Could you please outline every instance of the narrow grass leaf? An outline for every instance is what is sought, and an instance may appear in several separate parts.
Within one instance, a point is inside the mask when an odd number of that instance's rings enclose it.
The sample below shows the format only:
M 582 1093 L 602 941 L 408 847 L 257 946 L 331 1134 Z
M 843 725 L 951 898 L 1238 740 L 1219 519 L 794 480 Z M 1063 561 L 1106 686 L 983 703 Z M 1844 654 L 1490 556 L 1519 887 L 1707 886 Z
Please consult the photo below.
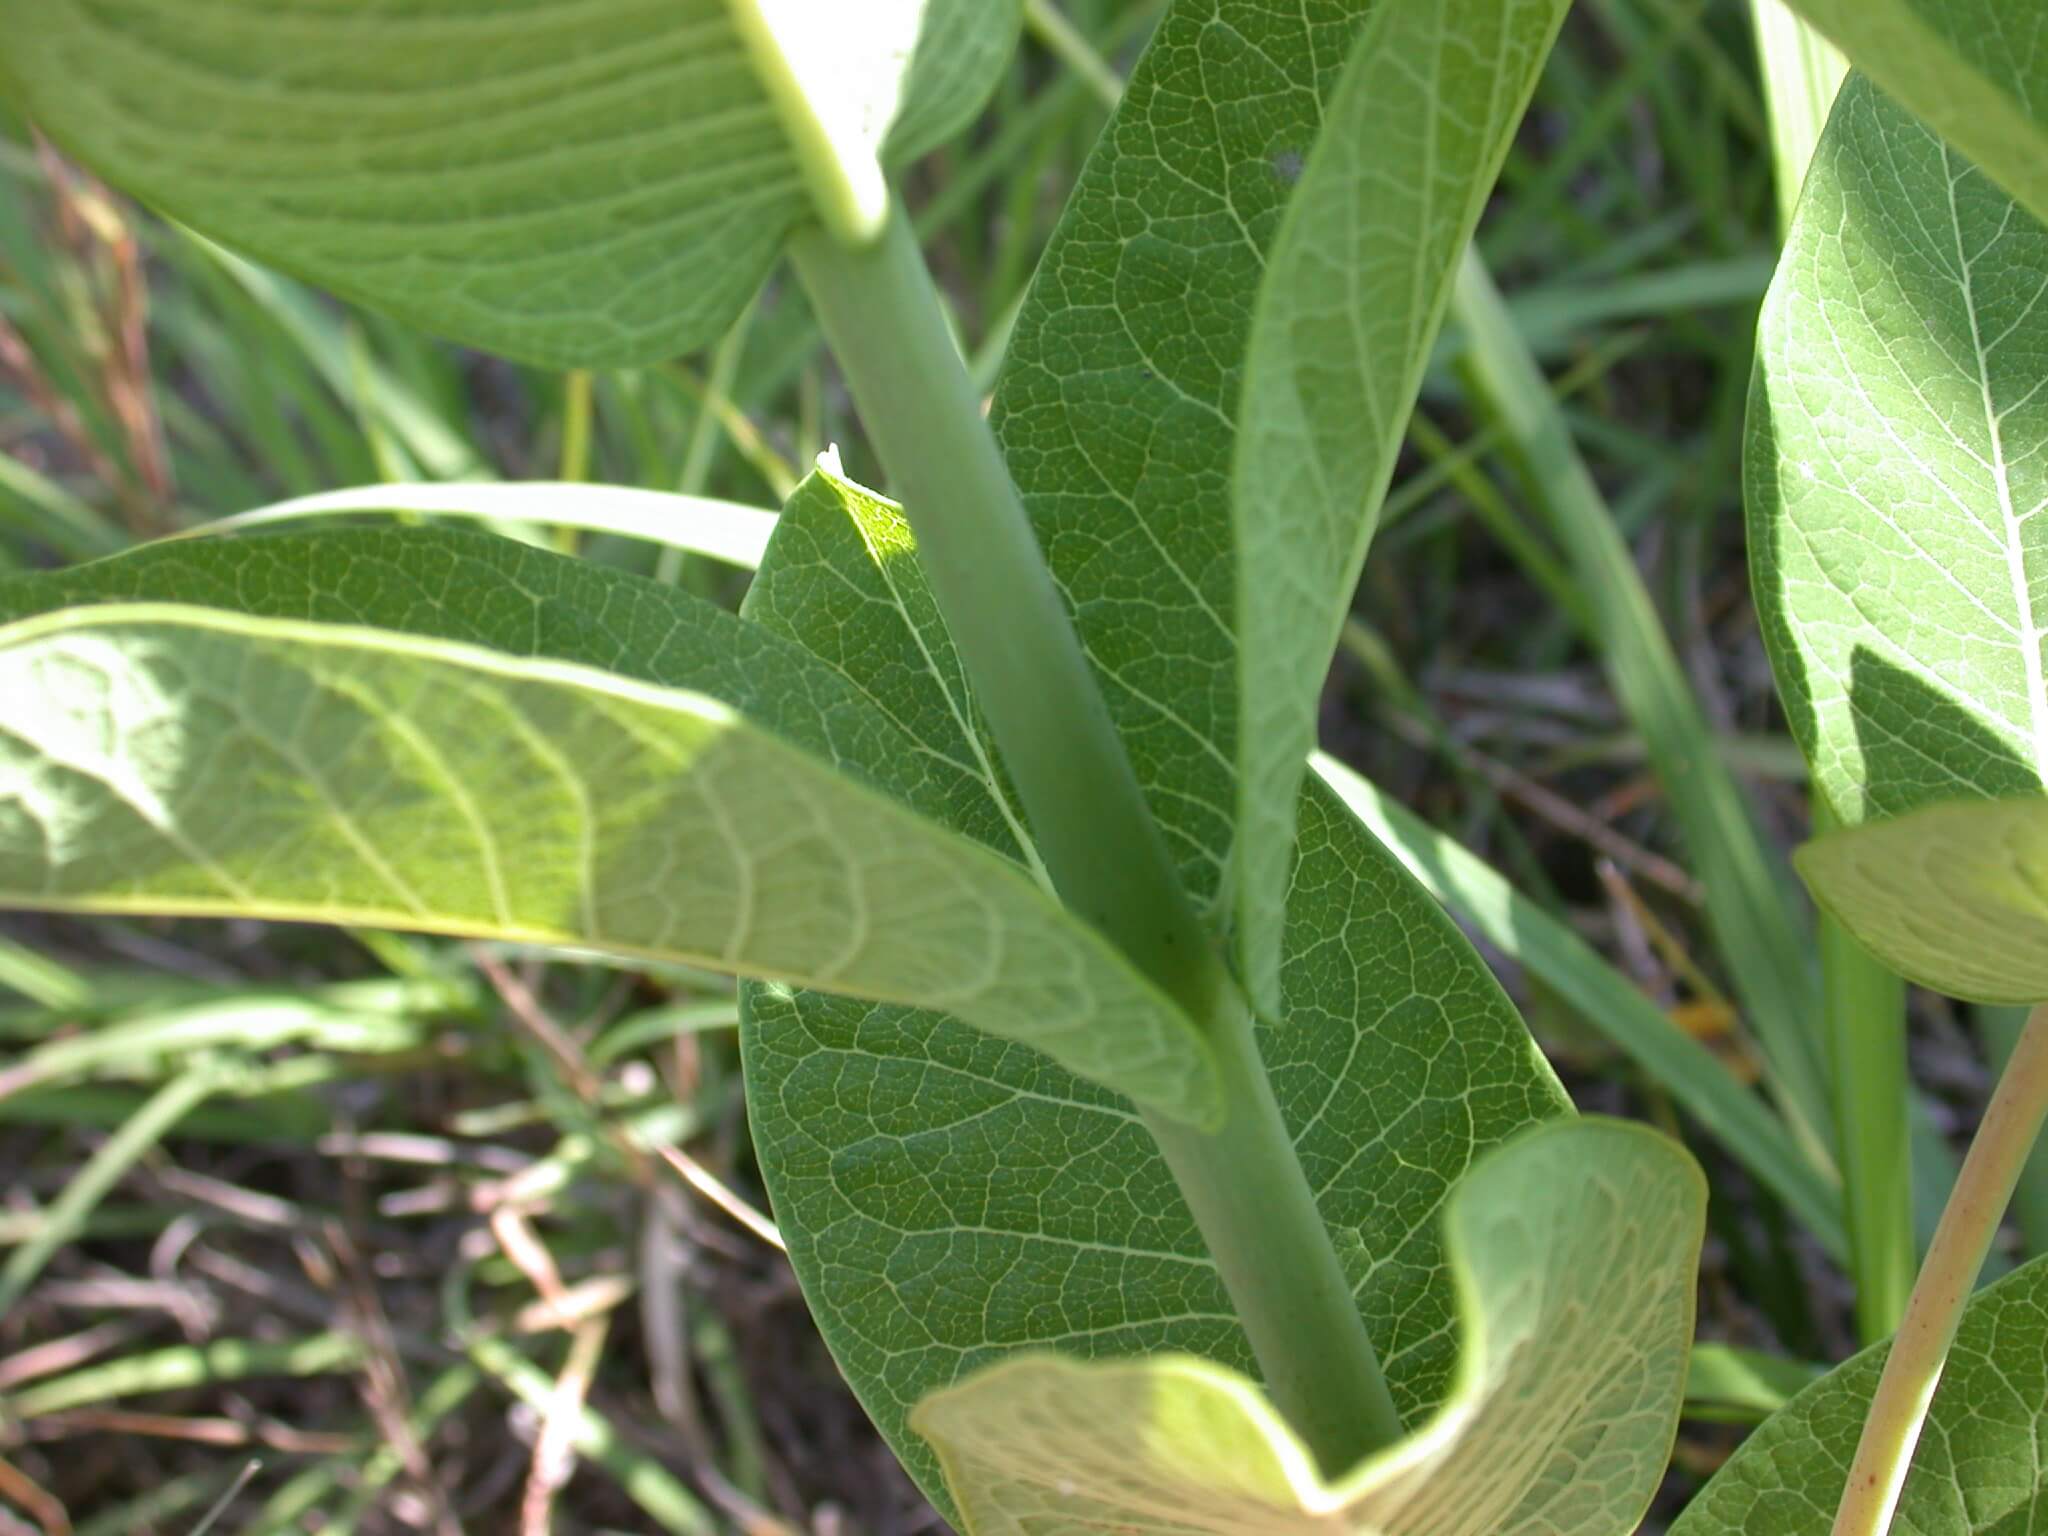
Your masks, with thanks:
M 363 1363 L 366 1351 L 360 1338 L 335 1331 L 287 1341 L 263 1341 L 233 1338 L 215 1339 L 200 1345 L 174 1346 L 96 1364 L 30 1384 L 6 1398 L 6 1411 L 18 1422 L 126 1397 L 263 1377 L 301 1377 L 352 1372 Z
M 56 1251 L 79 1236 L 92 1214 L 116 1183 L 194 1108 L 222 1084 L 223 1073 L 211 1063 L 195 1066 L 170 1079 L 70 1177 L 57 1199 L 50 1204 L 37 1231 L 10 1255 L 0 1274 L 0 1315 L 10 1312 Z
M 1826 1368 L 1809 1362 L 1718 1343 L 1696 1342 L 1691 1352 L 1685 1392 L 1684 1417 L 1712 1422 L 1761 1423 L 1822 1375 Z
M 1679 826 L 1690 865 L 1705 888 L 1710 929 L 1767 1056 L 1774 1091 L 1810 1156 L 1827 1166 L 1830 1117 L 1815 1018 L 1819 1002 L 1799 919 L 1780 858 L 1766 845 L 1682 669 L 1614 515 L 1588 469 L 1539 368 L 1518 335 L 1478 255 L 1469 253 L 1460 273 L 1453 309 L 1470 342 L 1463 360 L 1477 401 L 1507 432 L 1530 489 L 1592 609 L 1596 643 L 1624 712 L 1636 724 Z
M 354 513 L 411 513 L 455 519 L 524 523 L 617 535 L 698 553 L 748 570 L 757 566 L 777 514 L 725 500 L 620 486 L 562 482 L 414 482 L 376 484 L 315 493 L 215 520 L 194 529 L 194 535 L 226 533 Z

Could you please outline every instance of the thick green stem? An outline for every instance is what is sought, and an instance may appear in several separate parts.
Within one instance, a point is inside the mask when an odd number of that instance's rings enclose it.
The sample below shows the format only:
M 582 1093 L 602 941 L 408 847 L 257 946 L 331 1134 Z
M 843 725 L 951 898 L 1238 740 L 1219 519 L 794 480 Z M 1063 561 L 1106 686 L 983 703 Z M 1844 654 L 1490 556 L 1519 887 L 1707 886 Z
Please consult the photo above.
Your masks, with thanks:
M 1268 1394 L 1330 1475 L 1340 1474 L 1370 1450 L 1398 1441 L 1403 1430 L 1375 1353 L 1282 1119 L 1247 1018 L 1236 1028 L 1217 1029 L 1217 1050 L 1230 1112 L 1223 1128 L 1212 1135 L 1148 1114 L 1149 1127 L 1196 1218 L 1260 1363 Z
M 1976 1134 L 1917 1279 L 1876 1389 L 1833 1527 L 1833 1536 L 1882 1536 L 1889 1527 L 1926 1416 L 1963 1311 L 2048 1110 L 2048 1003 L 2031 1011 Z
M 923 567 L 1030 824 L 1039 855 L 1062 900 L 1098 928 L 1203 1026 L 1219 1062 L 1228 1114 L 1212 1135 L 1150 1115 L 1147 1120 L 1214 1256 L 1276 1403 L 1329 1471 L 1339 1471 L 1402 1432 L 1371 1344 L 1258 1058 L 1248 1009 L 1182 888 L 947 328 L 910 225 L 898 205 L 878 242 L 856 250 L 815 229 L 793 238 L 792 256 L 915 534 Z
M 1200 926 L 1149 811 L 944 320 L 910 225 L 898 205 L 882 237 L 867 248 L 849 248 L 815 227 L 790 243 L 795 263 L 917 539 L 918 555 L 1023 806 L 1041 857 L 1062 900 L 1099 928 L 1196 1019 L 1226 1016 L 1233 986 Z

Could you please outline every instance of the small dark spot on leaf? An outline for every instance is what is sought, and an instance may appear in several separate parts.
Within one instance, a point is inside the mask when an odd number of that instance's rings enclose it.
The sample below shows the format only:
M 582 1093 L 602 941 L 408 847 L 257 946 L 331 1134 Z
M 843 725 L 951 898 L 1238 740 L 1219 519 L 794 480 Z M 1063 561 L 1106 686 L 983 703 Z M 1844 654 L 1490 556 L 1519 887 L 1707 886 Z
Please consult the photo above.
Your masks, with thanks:
M 1291 185 L 1298 181 L 1304 168 L 1304 156 L 1299 150 L 1285 150 L 1274 154 L 1271 167 L 1278 178 Z

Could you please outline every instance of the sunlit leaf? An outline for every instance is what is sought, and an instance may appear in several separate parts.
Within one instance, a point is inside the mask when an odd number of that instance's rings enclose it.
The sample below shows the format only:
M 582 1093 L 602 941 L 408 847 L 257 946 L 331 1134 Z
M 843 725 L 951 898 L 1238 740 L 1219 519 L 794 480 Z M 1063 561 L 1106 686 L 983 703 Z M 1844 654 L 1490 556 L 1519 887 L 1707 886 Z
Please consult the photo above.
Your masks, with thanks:
M 2041 218 L 2048 219 L 2048 20 L 2037 0 L 1789 0 L 1790 4 L 1835 41 L 1853 63 L 1980 166 Z
M 2026 1001 L 2048 995 L 2048 971 L 2026 954 L 1997 952 L 1985 934 L 2016 938 L 2048 922 L 2048 894 L 2029 879 L 2035 800 L 2048 791 L 2048 687 L 2043 684 L 2043 606 L 2048 596 L 2048 392 L 2041 389 L 2048 334 L 2048 228 L 1862 76 L 1850 77 L 1823 134 L 1763 317 L 1747 459 L 1751 551 L 1759 609 L 1787 711 L 1819 789 L 1848 828 L 1887 824 L 1881 834 L 1841 833 L 1810 850 L 1800 865 L 1821 898 L 1893 969 L 1962 995 Z M 1973 815 L 1961 800 L 2013 802 Z M 1938 911 L 1937 891 L 1961 905 Z
M 1798 867 L 1819 899 L 1869 948 L 1909 979 L 1953 996 L 1991 1003 L 2034 1003 L 2048 998 L 2048 794 L 2001 800 L 1967 800 L 1931 805 L 1899 817 L 1831 833 L 1804 846 L 1797 856 Z
M 797 744 L 824 736 L 870 760 L 917 750 L 813 658 L 702 603 L 670 602 L 668 631 L 640 631 L 646 647 L 702 652 L 693 668 L 716 692 L 655 688 L 627 676 L 425 636 L 163 603 L 59 608 L 0 627 L 0 904 L 41 908 L 261 916 L 457 933 L 671 960 L 823 985 L 869 999 L 944 1007 L 984 1030 L 1034 1045 L 1169 1115 L 1203 1120 L 1217 1102 L 1205 1045 L 1176 1009 L 1024 873 Z M 243 558 L 236 586 L 261 592 L 265 566 L 293 572 L 269 600 L 289 609 L 295 585 L 338 595 L 356 580 L 374 612 L 406 612 L 407 583 L 377 581 L 343 541 L 273 537 L 241 545 L 176 547 L 135 573 L 121 560 L 63 580 L 172 595 L 206 582 L 178 575 L 177 557 Z M 501 603 L 502 622 L 531 621 L 537 603 L 461 535 L 413 533 L 382 546 L 417 578 L 438 568 L 449 607 Z M 598 629 L 627 618 L 646 583 L 599 575 L 601 603 L 570 620 Z M 804 716 L 793 742 L 762 722 Z M 520 549 L 527 570 L 568 563 Z

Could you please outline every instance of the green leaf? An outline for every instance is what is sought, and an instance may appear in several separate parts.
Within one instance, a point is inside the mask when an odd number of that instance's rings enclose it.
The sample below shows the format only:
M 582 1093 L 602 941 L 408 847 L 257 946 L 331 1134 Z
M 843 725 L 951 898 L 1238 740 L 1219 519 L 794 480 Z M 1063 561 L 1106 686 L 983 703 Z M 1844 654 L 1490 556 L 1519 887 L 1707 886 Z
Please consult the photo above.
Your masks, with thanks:
M 1822 791 L 1846 826 L 1897 816 L 1943 800 L 2039 793 L 2048 783 L 2048 692 L 2042 684 L 2042 609 L 2048 586 L 2048 392 L 2039 387 L 2048 344 L 2048 230 L 1864 78 L 1851 76 L 1819 144 L 1781 266 L 1764 308 L 1746 454 L 1751 544 L 1758 608 L 1792 726 Z
M 2048 1460 L 2040 1453 L 2048 1422 L 2048 1260 L 2036 1260 L 1977 1294 L 1965 1310 L 1901 1497 L 1893 1530 L 1915 1536 L 2018 1536 L 2037 1528 L 2048 1505 Z M 1827 1536 L 1888 1346 L 1880 1345 L 1860 1354 L 1806 1390 L 1749 1437 L 1671 1528 L 1674 1536 Z
M 697 668 L 730 684 L 716 693 L 653 687 L 615 673 L 412 634 L 165 604 L 102 603 L 42 613 L 0 628 L 0 904 L 61 909 L 251 915 L 478 935 L 690 963 L 817 984 L 876 1000 L 943 1006 L 983 1031 L 1032 1042 L 1071 1067 L 1173 1117 L 1205 1121 L 1219 1105 L 1205 1045 L 1172 1005 L 1028 876 L 762 724 L 800 714 L 857 760 L 914 759 L 916 748 L 811 657 L 703 604 L 673 603 L 668 631 L 643 631 L 629 644 L 709 655 Z M 405 611 L 407 583 L 354 576 L 316 536 L 206 549 L 244 558 L 238 590 L 268 563 L 315 587 L 362 581 L 372 612 Z M 531 625 L 534 597 L 465 559 L 473 538 L 415 533 L 396 541 L 397 563 L 441 572 L 450 605 L 500 596 Z M 119 560 L 49 585 L 181 591 L 174 549 L 137 572 Z M 601 574 L 602 603 L 580 615 L 597 627 L 624 616 L 649 584 Z M 781 692 L 789 699 L 748 716 L 745 704 Z M 329 585 L 305 573 L 317 560 L 341 576 Z
M 2037 0 L 1789 0 L 1792 5 L 1838 44 L 1855 65 L 1971 159 L 2041 218 L 2048 219 L 2048 32 Z
M 1302 169 L 1302 146 L 1276 154 L 1276 170 L 1299 169 L 1300 183 L 1266 263 L 1246 355 L 1232 483 L 1237 545 L 1238 679 L 1244 721 L 1237 737 L 1236 927 L 1240 962 L 1255 1001 L 1276 1005 L 1283 905 L 1294 845 L 1293 808 L 1316 736 L 1320 693 L 1449 297 L 1459 254 L 1471 236 L 1567 8 L 1568 0 L 1380 0 L 1354 48 Z
M 1791 1209 L 1832 1257 L 1847 1253 L 1838 1191 L 1820 1174 L 1755 1090 L 1742 1083 L 1713 1051 L 1692 1036 L 1569 927 L 1516 890 L 1498 871 L 1348 767 L 1320 753 L 1311 768 L 1420 883 L 1478 937 L 1496 947 L 1555 994 L 1646 1073 L 1735 1158 Z
M 879 182 L 876 147 L 894 116 L 885 158 L 898 164 L 960 127 L 995 83 L 1017 30 L 1018 0 L 896 0 L 857 8 L 862 25 L 833 31 L 860 64 L 833 77 L 830 149 L 791 138 L 790 96 L 763 83 L 739 18 L 760 27 L 762 6 L 718 0 L 393 0 L 369 7 L 290 0 L 263 6 L 193 7 L 176 0 L 0 0 L 0 89 L 63 146 L 112 182 L 209 235 L 351 299 L 456 339 L 536 363 L 610 367 L 655 361 L 714 342 L 760 285 L 787 234 L 822 195 L 837 228 L 855 229 Z
M 2048 790 L 2048 700 L 2037 606 L 2048 594 L 2048 394 L 2040 389 L 2040 361 L 2048 352 L 2048 229 L 1862 76 L 1851 76 L 1821 138 L 1763 319 L 1749 424 L 1747 484 L 1755 591 L 1780 690 L 1819 792 L 1849 832 L 1823 838 L 1799 863 L 1820 899 L 1891 968 L 1930 985 L 1985 999 L 2023 1001 L 2048 996 L 2048 972 L 2022 953 L 1994 953 L 1979 933 L 2031 933 L 2048 911 L 2013 860 L 2030 847 L 2031 799 Z M 2015 801 L 1977 814 L 1953 801 Z M 1895 821 L 1878 837 L 1852 830 Z M 1935 889 L 1959 905 L 1936 911 Z
M 2048 796 L 2036 795 L 1996 801 L 1968 800 L 1928 806 L 1898 818 L 1831 833 L 1803 846 L 1796 863 L 1816 895 L 1861 942 L 1909 979 L 1954 997 L 1988 1003 L 2036 1003 L 2048 998 Z
M 1177 0 L 1160 23 L 1083 172 L 1018 314 L 990 417 L 1136 771 L 1189 890 L 1205 906 L 1219 901 L 1236 825 L 1238 711 L 1235 538 L 1230 495 L 1239 389 L 1265 257 L 1337 79 L 1374 0 L 1324 0 L 1299 8 L 1243 0 Z
M 942 1509 L 947 1497 L 929 1448 L 906 1425 L 912 1404 L 974 1368 L 1033 1347 L 1098 1358 L 1178 1350 L 1246 1371 L 1253 1359 L 1220 1281 L 1154 1143 L 1129 1106 L 1043 1060 L 933 1014 L 764 985 L 747 989 L 742 1040 L 756 1149 L 800 1280 L 828 1345 L 885 1436 Z M 1564 1108 L 1563 1096 L 1507 1001 L 1458 931 L 1320 785 L 1303 790 L 1301 851 L 1289 904 L 1284 1027 L 1260 1032 L 1277 1096 L 1402 1408 L 1413 1418 L 1441 1401 L 1452 1367 L 1453 1286 L 1442 1260 L 1436 1213 L 1449 1188 L 1484 1149 Z M 802 641 L 868 697 L 948 778 L 950 824 L 1015 859 L 1032 857 L 896 508 L 823 472 L 808 479 L 787 505 L 745 610 L 755 622 Z
M 922 1401 L 911 1421 L 935 1445 L 969 1536 L 1051 1529 L 1199 1531 L 1241 1536 L 1351 1532 L 1364 1536 L 1622 1535 L 1635 1529 L 1663 1475 L 1684 1384 L 1694 1311 L 1694 1269 L 1704 1229 L 1705 1181 L 1684 1149 L 1641 1126 L 1588 1119 L 1539 1128 L 1492 1153 L 1468 1174 L 1446 1207 L 1447 1255 L 1459 1283 L 1462 1340 L 1456 1388 L 1430 1422 L 1332 1484 L 1318 1475 L 1313 1458 L 1246 1378 L 1183 1355 L 1104 1365 L 1034 1354 L 999 1365 Z

